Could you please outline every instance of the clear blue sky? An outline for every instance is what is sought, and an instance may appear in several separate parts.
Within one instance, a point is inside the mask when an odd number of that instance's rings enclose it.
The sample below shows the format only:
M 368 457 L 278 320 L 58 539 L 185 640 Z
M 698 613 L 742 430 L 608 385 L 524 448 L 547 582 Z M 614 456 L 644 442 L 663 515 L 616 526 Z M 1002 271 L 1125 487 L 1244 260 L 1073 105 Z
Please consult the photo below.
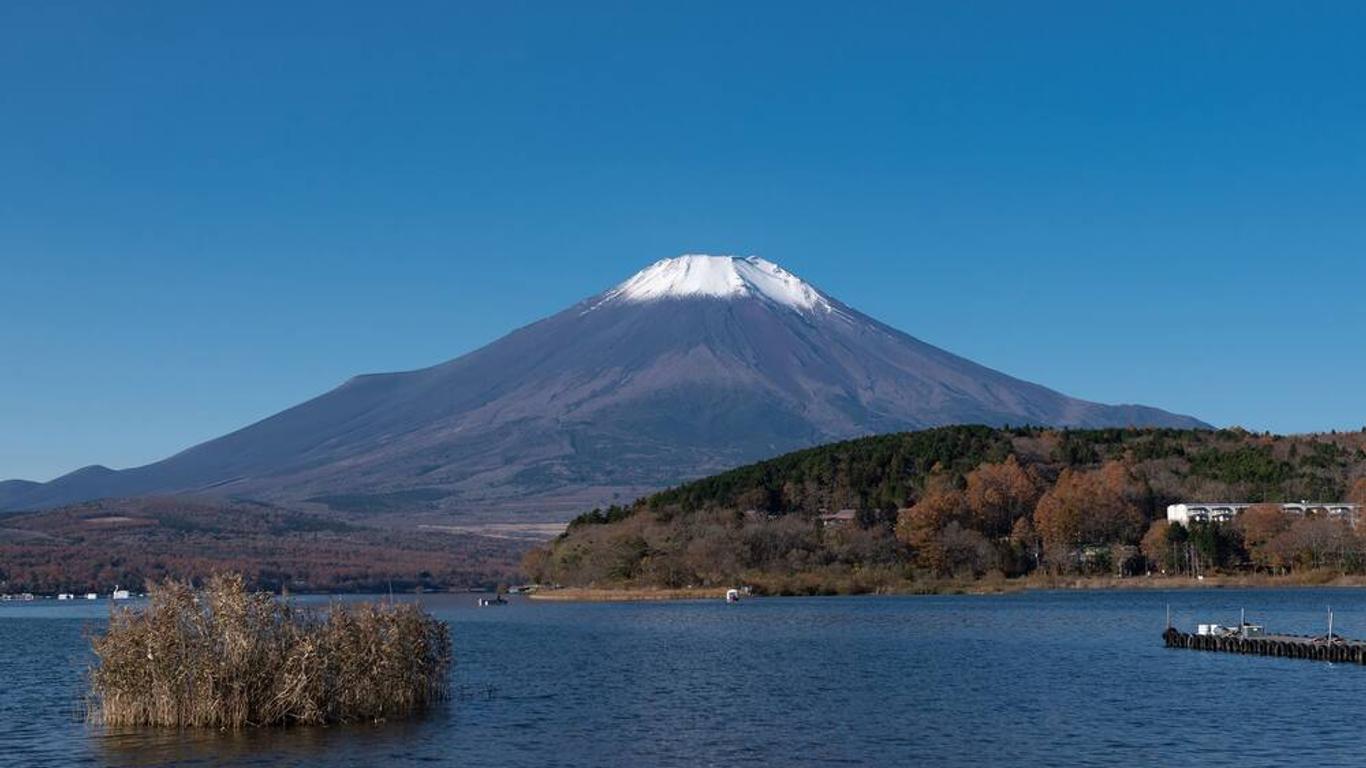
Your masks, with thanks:
M 615 283 L 656 259 L 685 252 L 761 254 L 887 323 L 977 361 L 1091 400 L 1148 403 L 1227 425 L 1288 432 L 1366 425 L 1366 3 L 963 3 L 932 3 L 248 3 L 0 3 L 0 476 L 44 480 L 90 462 L 123 467 L 154 460 L 323 392 L 356 373 L 415 368 L 452 358 Z

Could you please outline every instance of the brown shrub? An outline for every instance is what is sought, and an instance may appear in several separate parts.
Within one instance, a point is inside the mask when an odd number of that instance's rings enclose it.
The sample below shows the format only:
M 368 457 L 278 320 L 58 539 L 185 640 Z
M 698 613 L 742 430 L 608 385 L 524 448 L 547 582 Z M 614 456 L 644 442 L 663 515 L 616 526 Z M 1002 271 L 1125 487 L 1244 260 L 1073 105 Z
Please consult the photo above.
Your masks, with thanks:
M 264 592 L 248 593 L 241 575 L 211 577 L 203 591 L 196 592 L 187 582 L 167 581 L 154 588 L 145 610 L 116 610 L 105 633 L 91 638 L 98 665 L 91 669 L 87 712 L 90 720 L 106 724 L 239 728 L 249 726 L 377 721 L 410 715 L 447 696 L 451 646 L 448 627 L 413 604 L 334 604 L 324 611 L 300 608 Z

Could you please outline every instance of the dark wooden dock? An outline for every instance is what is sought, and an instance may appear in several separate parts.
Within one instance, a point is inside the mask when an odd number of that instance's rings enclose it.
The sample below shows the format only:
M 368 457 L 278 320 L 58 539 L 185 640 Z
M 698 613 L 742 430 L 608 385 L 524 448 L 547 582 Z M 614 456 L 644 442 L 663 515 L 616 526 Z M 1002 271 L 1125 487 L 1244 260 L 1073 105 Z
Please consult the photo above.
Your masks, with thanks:
M 1189 634 L 1170 626 L 1163 634 L 1164 643 L 1169 648 L 1178 648 L 1239 654 L 1283 657 L 1343 663 L 1366 664 L 1366 642 L 1346 639 L 1336 635 L 1326 636 L 1270 635 L 1244 636 L 1235 632 L 1227 635 L 1213 634 Z

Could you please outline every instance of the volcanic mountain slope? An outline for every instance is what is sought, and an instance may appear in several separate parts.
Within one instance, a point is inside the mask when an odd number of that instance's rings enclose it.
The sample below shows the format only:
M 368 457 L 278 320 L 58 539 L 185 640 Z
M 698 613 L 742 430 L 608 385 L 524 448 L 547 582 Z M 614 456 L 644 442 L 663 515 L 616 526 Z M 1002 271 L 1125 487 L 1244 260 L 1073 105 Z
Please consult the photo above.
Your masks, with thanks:
M 658 262 L 616 287 L 449 362 L 417 371 L 360 376 L 313 400 L 154 464 L 121 471 L 90 467 L 42 485 L 10 483 L 0 494 L 0 508 L 37 508 L 98 497 L 164 493 L 207 493 L 274 501 L 321 503 L 347 512 L 435 512 L 502 517 L 520 511 L 539 517 L 565 517 L 596 503 L 620 499 L 767 456 L 852 436 L 961 423 L 1067 426 L 1205 426 L 1198 420 L 1143 406 L 1109 406 L 1078 400 L 973 363 L 893 329 L 842 304 L 772 263 L 754 257 L 685 256 Z

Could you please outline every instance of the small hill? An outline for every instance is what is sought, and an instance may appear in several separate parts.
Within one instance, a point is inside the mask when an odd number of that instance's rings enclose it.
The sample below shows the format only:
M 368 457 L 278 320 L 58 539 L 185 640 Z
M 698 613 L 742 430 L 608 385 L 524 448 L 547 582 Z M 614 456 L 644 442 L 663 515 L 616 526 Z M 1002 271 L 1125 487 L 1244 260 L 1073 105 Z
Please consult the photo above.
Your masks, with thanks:
M 1232 527 L 1188 532 L 1203 537 L 1196 551 L 1172 554 L 1165 536 L 1165 506 L 1182 501 L 1366 501 L 1366 432 L 1283 437 L 1232 430 L 1123 429 L 1086 430 L 1010 429 L 964 426 L 862 438 L 791 453 L 581 516 L 550 546 L 529 555 L 525 567 L 542 580 L 574 585 L 680 586 L 754 583 L 776 591 L 827 591 L 896 588 L 946 578 L 1015 577 L 1041 570 L 1061 574 L 1200 567 L 1295 567 L 1310 536 L 1291 541 L 1292 530 L 1277 528 L 1265 537 L 1246 541 Z M 1366 545 L 1354 532 L 1332 528 L 1313 532 L 1322 541 L 1333 540 L 1338 552 L 1362 555 L 1339 566 L 1366 568 Z

